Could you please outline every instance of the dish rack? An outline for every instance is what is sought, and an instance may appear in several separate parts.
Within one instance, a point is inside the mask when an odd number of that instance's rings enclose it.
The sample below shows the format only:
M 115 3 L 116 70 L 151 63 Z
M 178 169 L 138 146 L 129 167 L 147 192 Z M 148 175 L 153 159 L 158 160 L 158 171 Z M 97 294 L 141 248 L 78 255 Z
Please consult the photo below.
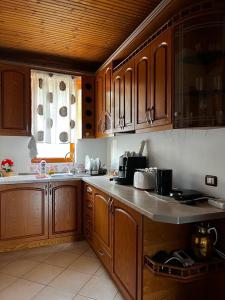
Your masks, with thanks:
M 225 260 L 223 259 L 217 258 L 213 258 L 208 262 L 201 263 L 197 263 L 189 267 L 179 267 L 166 264 L 162 264 L 154 261 L 148 256 L 146 255 L 144 258 L 144 263 L 145 265 L 153 274 L 166 277 L 182 282 L 190 282 L 201 278 L 212 272 L 220 271 L 225 270 Z

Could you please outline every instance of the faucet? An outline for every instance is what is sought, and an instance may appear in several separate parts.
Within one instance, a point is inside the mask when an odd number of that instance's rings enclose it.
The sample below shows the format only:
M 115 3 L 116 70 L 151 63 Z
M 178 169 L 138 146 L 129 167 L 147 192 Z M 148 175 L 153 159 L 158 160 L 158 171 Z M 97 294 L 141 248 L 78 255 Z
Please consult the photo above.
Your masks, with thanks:
M 74 157 L 74 152 L 67 152 L 65 156 L 65 160 L 69 154 L 72 154 L 73 160 L 72 158 L 73 168 L 70 170 L 68 165 L 66 166 L 68 173 L 72 173 L 75 174 L 76 170 L 75 172 L 74 162 L 75 164 Z

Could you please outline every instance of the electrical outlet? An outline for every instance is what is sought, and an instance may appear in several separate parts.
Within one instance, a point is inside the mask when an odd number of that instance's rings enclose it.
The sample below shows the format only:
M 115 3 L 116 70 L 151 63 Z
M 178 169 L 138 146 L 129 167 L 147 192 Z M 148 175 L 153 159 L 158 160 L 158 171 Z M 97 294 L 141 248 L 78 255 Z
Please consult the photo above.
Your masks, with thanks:
M 205 178 L 205 184 L 207 185 L 216 187 L 217 185 L 218 179 L 217 181 L 217 176 L 210 175 L 206 175 Z

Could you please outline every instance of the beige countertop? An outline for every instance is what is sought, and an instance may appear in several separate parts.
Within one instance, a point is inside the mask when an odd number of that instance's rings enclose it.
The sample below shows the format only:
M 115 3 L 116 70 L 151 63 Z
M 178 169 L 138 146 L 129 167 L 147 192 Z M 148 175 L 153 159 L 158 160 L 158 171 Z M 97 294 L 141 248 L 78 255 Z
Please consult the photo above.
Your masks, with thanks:
M 71 176 L 72 175 L 66 175 L 57 177 L 53 177 L 49 175 L 47 177 L 43 178 L 39 178 L 35 175 L 18 175 L 7 177 L 0 177 L 0 185 L 7 184 L 14 184 L 33 183 L 46 182 L 59 181 L 78 180 L 82 180 L 85 176 L 89 176 L 90 175 L 79 174 Z
M 108 177 L 100 176 L 98 177 L 89 177 L 83 178 L 83 181 L 92 185 L 102 191 L 117 199 L 138 211 L 142 214 L 151 219 L 155 221 L 176 224 L 180 224 L 196 222 L 216 219 L 225 218 L 225 211 L 214 207 L 209 205 L 207 202 L 196 205 L 188 205 L 182 204 L 175 200 L 169 197 L 161 196 L 157 195 L 157 194 L 139 190 L 131 186 L 118 185 L 115 181 L 109 181 Z
M 196 222 L 216 219 L 225 218 L 225 211 L 211 206 L 207 203 L 203 203 L 193 206 L 181 204 L 177 201 L 171 198 L 157 195 L 157 194 L 139 190 L 131 186 L 118 185 L 115 181 L 110 181 L 107 176 L 89 176 L 82 174 L 71 176 L 53 177 L 49 176 L 45 178 L 37 178 L 36 175 L 22 175 L 0 178 L 0 185 L 11 184 L 35 183 L 42 182 L 64 181 L 73 180 L 82 180 L 88 183 L 131 207 L 152 220 L 160 222 L 176 224 L 180 224 Z

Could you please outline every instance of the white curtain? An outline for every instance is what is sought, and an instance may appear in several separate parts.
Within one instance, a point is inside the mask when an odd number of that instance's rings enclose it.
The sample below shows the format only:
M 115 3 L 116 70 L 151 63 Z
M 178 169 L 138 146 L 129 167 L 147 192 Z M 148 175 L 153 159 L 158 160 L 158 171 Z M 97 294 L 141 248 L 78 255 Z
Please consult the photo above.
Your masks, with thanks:
M 76 89 L 76 77 L 69 75 L 64 75 L 33 70 L 31 71 L 32 91 L 32 133 L 35 138 L 37 143 L 49 143 L 53 144 L 66 143 L 74 143 L 77 137 L 76 134 L 79 126 L 77 126 L 77 106 L 78 92 Z

